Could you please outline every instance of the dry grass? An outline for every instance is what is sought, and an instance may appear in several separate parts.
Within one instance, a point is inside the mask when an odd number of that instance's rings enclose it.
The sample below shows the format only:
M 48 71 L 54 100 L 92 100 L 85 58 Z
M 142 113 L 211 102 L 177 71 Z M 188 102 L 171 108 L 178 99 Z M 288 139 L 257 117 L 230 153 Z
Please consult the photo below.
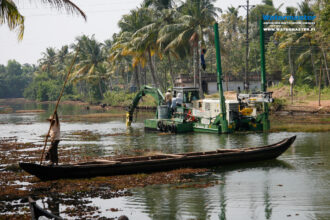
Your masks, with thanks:
M 293 116 L 289 115 L 283 116 L 272 115 L 270 118 L 271 122 L 271 131 L 276 132 L 280 131 L 299 132 L 326 132 L 330 131 L 330 116 L 321 116 L 309 115 Z
M 273 132 L 287 131 L 290 132 L 326 132 L 330 131 L 330 124 L 319 124 L 321 125 L 316 124 L 312 124 L 308 125 L 304 124 L 288 124 L 284 125 L 276 124 L 271 124 L 271 128 L 270 131 Z

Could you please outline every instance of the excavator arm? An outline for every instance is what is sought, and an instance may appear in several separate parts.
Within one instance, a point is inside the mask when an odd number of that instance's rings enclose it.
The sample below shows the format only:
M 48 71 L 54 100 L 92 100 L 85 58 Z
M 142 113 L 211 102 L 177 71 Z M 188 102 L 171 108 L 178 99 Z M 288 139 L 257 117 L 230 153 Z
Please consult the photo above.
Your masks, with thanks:
M 164 104 L 165 100 L 164 96 L 163 95 L 160 90 L 149 86 L 143 86 L 139 92 L 137 93 L 132 102 L 133 103 L 129 105 L 128 110 L 126 114 L 126 125 L 127 127 L 131 126 L 132 121 L 133 119 L 133 115 L 134 111 L 138 105 L 139 102 L 142 97 L 148 94 L 152 96 L 157 102 L 157 104 L 158 106 Z

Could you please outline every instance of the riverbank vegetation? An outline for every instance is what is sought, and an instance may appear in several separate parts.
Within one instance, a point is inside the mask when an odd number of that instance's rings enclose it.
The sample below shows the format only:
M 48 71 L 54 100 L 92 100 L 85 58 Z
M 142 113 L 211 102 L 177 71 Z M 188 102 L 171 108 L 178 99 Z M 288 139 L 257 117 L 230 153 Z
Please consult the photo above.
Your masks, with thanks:
M 216 74 L 216 64 L 212 24 L 218 20 L 220 35 L 224 80 L 235 78 L 243 81 L 245 69 L 244 53 L 246 48 L 245 37 L 245 26 L 246 18 L 239 15 L 238 8 L 230 7 L 226 9 L 221 9 L 214 6 L 214 0 L 187 0 L 180 3 L 168 1 L 145 0 L 142 5 L 132 10 L 121 18 L 118 23 L 120 31 L 102 43 L 96 40 L 94 36 L 78 36 L 71 45 L 65 45 L 58 49 L 50 47 L 43 52 L 37 64 L 21 64 L 13 60 L 8 61 L 7 65 L 0 65 L 0 98 L 24 97 L 28 99 L 40 101 L 51 101 L 57 99 L 75 52 L 79 48 L 78 55 L 68 84 L 65 89 L 63 100 L 73 100 L 86 101 L 92 103 L 106 103 L 110 105 L 125 105 L 131 102 L 135 92 L 144 84 L 152 85 L 164 91 L 168 88 L 173 86 L 175 79 L 179 74 L 199 75 L 201 71 L 200 64 L 200 50 L 205 47 L 206 73 Z M 248 59 L 250 68 L 248 73 L 250 80 L 259 78 L 260 74 L 259 23 L 262 14 L 295 15 L 315 15 L 315 31 L 309 32 L 265 32 L 265 38 L 267 79 L 269 83 L 280 81 L 287 86 L 290 75 L 294 77 L 294 89 L 300 91 L 316 91 L 320 86 L 327 96 L 329 90 L 330 78 L 328 70 L 329 28 L 328 16 L 330 7 L 326 0 L 317 0 L 312 3 L 306 0 L 301 2 L 295 7 L 282 8 L 274 5 L 273 0 L 263 0 L 262 3 L 251 9 L 249 34 L 250 42 Z

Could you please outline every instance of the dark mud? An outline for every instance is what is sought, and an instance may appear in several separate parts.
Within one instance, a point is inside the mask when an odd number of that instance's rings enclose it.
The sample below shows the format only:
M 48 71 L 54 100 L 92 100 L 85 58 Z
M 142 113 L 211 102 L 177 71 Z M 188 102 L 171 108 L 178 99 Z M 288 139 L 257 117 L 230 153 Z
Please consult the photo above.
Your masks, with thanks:
M 65 215 L 74 219 L 110 219 L 103 216 L 98 207 L 93 205 L 90 199 L 95 198 L 108 199 L 131 195 L 130 188 L 141 187 L 156 184 L 175 184 L 175 187 L 181 188 L 194 187 L 209 187 L 220 182 L 212 182 L 208 184 L 192 184 L 196 179 L 191 175 L 208 171 L 207 169 L 180 169 L 167 172 L 161 172 L 150 174 L 144 174 L 126 175 L 107 177 L 99 177 L 87 179 L 62 180 L 50 181 L 41 181 L 37 178 L 23 171 L 18 165 L 20 161 L 37 163 L 40 161 L 42 145 L 37 145 L 30 143 L 18 143 L 16 137 L 9 137 L 0 140 L 0 170 L 1 174 L 0 179 L 0 219 L 30 219 L 29 206 L 28 208 L 27 197 L 31 196 L 36 200 L 41 201 L 46 204 L 47 209 L 57 215 Z M 92 156 L 80 157 L 80 148 L 73 148 L 70 146 L 63 146 L 59 147 L 60 163 L 86 162 L 95 159 L 111 159 L 125 156 L 123 155 L 116 155 L 112 157 L 94 158 Z M 72 135 L 93 137 L 97 134 L 92 133 L 90 134 L 83 131 L 78 131 Z M 148 151 L 131 152 L 131 154 L 140 154 L 151 153 Z M 60 213 L 58 208 L 60 204 L 66 208 Z M 110 211 L 115 213 L 117 211 L 109 207 Z M 125 135 L 123 132 L 117 135 Z

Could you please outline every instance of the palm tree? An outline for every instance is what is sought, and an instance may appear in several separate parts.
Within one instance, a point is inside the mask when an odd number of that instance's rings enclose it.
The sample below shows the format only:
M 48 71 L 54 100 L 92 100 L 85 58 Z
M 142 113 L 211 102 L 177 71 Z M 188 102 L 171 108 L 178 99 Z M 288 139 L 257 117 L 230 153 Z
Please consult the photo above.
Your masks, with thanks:
M 229 22 L 227 23 L 228 29 L 228 38 L 233 39 L 231 38 L 235 37 L 238 31 L 238 23 L 240 19 L 240 17 L 238 17 L 238 9 L 232 6 L 230 7 L 228 7 L 227 13 L 225 17 L 226 22 Z
M 297 78 L 300 77 L 303 81 L 317 86 L 318 83 L 314 57 L 318 61 L 317 56 L 319 53 L 314 54 L 314 52 L 318 52 L 319 48 L 315 45 L 315 37 L 313 32 L 297 33 L 284 33 L 280 32 L 275 34 L 276 37 L 280 39 L 281 43 L 279 45 L 280 49 L 288 48 L 288 55 L 289 67 L 291 74 L 295 75 L 297 69 Z M 300 15 L 313 15 L 313 12 L 310 7 L 308 0 L 306 0 L 299 4 L 298 5 L 298 9 L 291 8 L 287 8 L 288 15 L 294 15 L 296 11 Z M 307 72 L 313 72 L 314 76 L 313 78 L 310 74 L 304 74 L 302 70 L 307 68 L 312 70 Z M 307 64 L 310 59 L 310 65 Z M 296 68 L 295 66 L 295 62 L 297 63 Z M 303 75 L 299 74 L 300 71 Z M 298 59 L 294 59 L 295 56 Z
M 262 3 L 264 3 L 264 5 L 268 5 L 269 6 L 274 7 L 273 0 L 262 0 Z
M 294 16 L 296 12 L 296 8 L 292 7 L 286 7 L 286 15 L 289 16 Z
M 100 95 L 103 99 L 102 82 L 102 76 L 99 75 L 99 65 L 104 62 L 106 58 L 104 53 L 102 49 L 102 44 L 95 40 L 94 35 L 90 38 L 85 35 L 77 38 L 78 44 L 72 47 L 79 47 L 78 59 L 78 63 L 76 63 L 74 71 L 72 74 L 72 80 L 77 81 L 83 80 L 96 81 L 98 84 Z
M 160 15 L 160 19 L 157 22 L 156 26 L 158 29 L 158 32 L 162 26 L 166 25 L 173 24 L 175 20 L 178 16 L 177 17 L 178 13 L 177 11 L 173 9 L 174 4 L 174 0 L 144 0 L 144 6 L 154 8 L 154 9 L 159 12 L 156 14 Z M 167 49 L 166 51 L 165 49 L 167 45 L 171 41 L 165 42 L 168 36 L 160 36 L 158 35 L 157 45 L 161 53 L 165 54 L 168 60 L 169 70 L 171 78 L 171 83 L 173 88 L 174 85 L 175 75 L 173 71 L 173 68 L 171 56 L 172 55 L 178 58 L 179 57 L 183 57 L 186 55 L 184 50 L 181 50 L 184 48 Z M 161 38 L 165 39 L 165 41 L 161 40 Z
M 316 19 L 316 26 L 315 37 L 315 41 L 320 42 L 321 42 L 320 47 L 322 53 L 324 65 L 325 65 L 326 74 L 328 81 L 325 82 L 329 87 L 330 83 L 330 77 L 328 67 L 328 59 L 329 61 L 325 48 L 329 48 L 330 36 L 330 31 L 329 27 L 330 23 L 329 18 L 329 13 L 330 9 L 329 2 L 328 0 L 317 0 L 315 4 L 312 6 L 314 13 L 315 11 Z
M 317 86 L 318 82 L 318 78 L 317 76 L 315 64 L 313 52 L 313 48 L 312 41 L 313 35 L 309 33 L 305 33 L 302 37 L 298 39 L 298 42 L 303 39 L 305 39 L 307 40 L 309 45 L 309 49 L 306 52 L 302 53 L 300 57 L 302 57 L 306 54 L 309 54 L 310 56 L 312 67 L 315 79 L 315 86 Z M 309 0 L 306 0 L 299 4 L 298 5 L 298 14 L 301 15 L 314 15 L 314 13 L 310 7 L 309 2 Z
M 181 5 L 179 8 L 181 15 L 174 24 L 169 24 L 164 26 L 160 31 L 160 36 L 167 36 L 167 38 L 161 37 L 158 41 L 160 43 L 168 41 L 169 37 L 171 40 L 165 49 L 174 49 L 186 45 L 190 45 L 193 51 L 195 64 L 194 67 L 194 78 L 195 80 L 198 74 L 199 78 L 199 84 L 201 98 L 203 95 L 201 83 L 201 78 L 199 64 L 199 42 L 201 41 L 202 45 L 204 45 L 204 36 L 212 33 L 210 26 L 215 20 L 220 9 L 215 7 L 214 4 L 215 0 L 187 0 L 185 4 Z
M 123 56 L 128 56 L 132 58 L 131 60 L 132 68 L 138 68 L 138 65 L 144 66 L 147 60 L 148 62 L 154 87 L 159 85 L 155 71 L 154 65 L 151 58 L 156 51 L 156 47 L 151 44 L 153 35 L 154 37 L 156 33 L 149 33 L 144 30 L 150 30 L 148 25 L 152 25 L 154 23 L 152 19 L 154 11 L 148 8 L 139 8 L 131 11 L 130 10 L 130 14 L 124 15 L 118 24 L 122 31 L 119 35 L 118 39 L 113 45 L 110 51 L 110 60 L 115 61 L 118 59 L 122 59 Z M 138 72 L 134 70 L 133 81 L 138 80 L 139 76 L 137 76 Z M 155 42 L 156 45 L 156 39 Z
M 145 7 L 151 7 L 158 11 L 160 11 L 164 9 L 168 9 L 173 8 L 173 0 L 144 0 L 142 6 Z
M 24 31 L 24 18 L 20 13 L 17 8 L 16 4 L 13 1 L 9 0 L 1 0 L 0 5 L 0 25 L 7 23 L 8 26 L 10 30 L 15 30 L 17 27 L 18 39 L 21 40 L 22 40 Z
M 109 39 L 108 39 L 104 41 L 103 45 L 103 49 L 105 53 L 108 53 L 110 50 L 112 46 L 113 42 Z
M 7 24 L 10 30 L 16 30 L 18 34 L 18 40 L 22 40 L 23 39 L 24 31 L 24 17 L 18 10 L 16 5 L 13 0 L 0 0 L 0 25 Z M 69 0 L 41 0 L 40 3 L 47 5 L 49 5 L 54 8 L 60 10 L 64 9 L 67 13 L 72 14 L 76 14 L 82 16 L 86 21 L 86 16 L 84 12 L 75 4 Z
M 112 45 L 109 51 L 109 56 L 108 61 L 112 64 L 110 67 L 110 71 L 117 77 L 120 73 L 121 75 L 123 80 L 127 79 L 127 74 L 129 74 L 125 71 L 127 70 L 126 65 L 131 62 L 132 59 L 127 55 L 128 54 L 123 55 L 123 51 L 130 46 L 131 33 L 127 32 L 121 32 L 123 33 L 113 35 L 113 40 Z
M 46 52 L 43 52 L 42 55 L 43 57 L 39 60 L 41 68 L 42 71 L 46 72 L 51 76 L 55 75 L 54 74 L 56 61 L 56 52 L 54 48 L 50 47 L 48 48 L 46 48 Z
M 173 37 L 166 34 L 164 35 L 160 35 L 160 31 L 163 26 L 173 24 L 175 23 L 176 19 L 180 17 L 180 13 L 173 9 L 165 9 L 161 11 L 160 21 L 159 19 L 157 25 L 158 29 L 157 46 L 159 51 L 167 57 L 168 61 L 169 68 L 169 72 L 171 77 L 171 83 L 173 88 L 175 79 L 175 74 L 173 71 L 173 66 L 171 56 L 173 56 L 178 59 L 179 58 L 183 58 L 189 53 L 185 53 L 190 49 L 188 48 L 181 47 L 171 48 L 166 48 L 169 43 L 171 42 L 172 38 Z
M 148 58 L 148 62 L 151 74 L 153 80 L 153 84 L 158 88 L 159 86 L 159 82 L 157 79 L 155 68 L 155 64 L 153 61 L 152 57 L 154 54 L 158 54 L 161 58 L 161 56 L 157 43 L 159 28 L 162 24 L 163 21 L 161 12 L 146 8 L 141 10 L 146 11 L 144 10 L 149 11 L 148 15 L 150 19 L 146 25 L 139 29 L 133 34 L 132 39 L 132 43 L 134 46 L 134 50 L 139 52 L 142 56 L 146 54 Z
M 60 50 L 57 51 L 56 56 L 56 63 L 58 74 L 62 76 L 62 78 L 64 78 L 66 73 L 65 68 L 67 65 L 68 59 L 67 59 L 69 55 L 69 50 L 67 45 L 63 46 L 62 46 Z
M 242 17 L 238 15 L 238 9 L 230 5 L 225 13 L 222 14 L 219 26 L 220 36 L 221 42 L 220 40 L 223 59 L 223 70 L 225 78 L 227 90 L 228 90 L 228 86 L 229 74 L 234 75 L 238 75 L 243 68 L 243 64 L 241 52 L 243 47 L 242 40 L 244 39 L 243 32 L 244 28 L 244 23 Z

